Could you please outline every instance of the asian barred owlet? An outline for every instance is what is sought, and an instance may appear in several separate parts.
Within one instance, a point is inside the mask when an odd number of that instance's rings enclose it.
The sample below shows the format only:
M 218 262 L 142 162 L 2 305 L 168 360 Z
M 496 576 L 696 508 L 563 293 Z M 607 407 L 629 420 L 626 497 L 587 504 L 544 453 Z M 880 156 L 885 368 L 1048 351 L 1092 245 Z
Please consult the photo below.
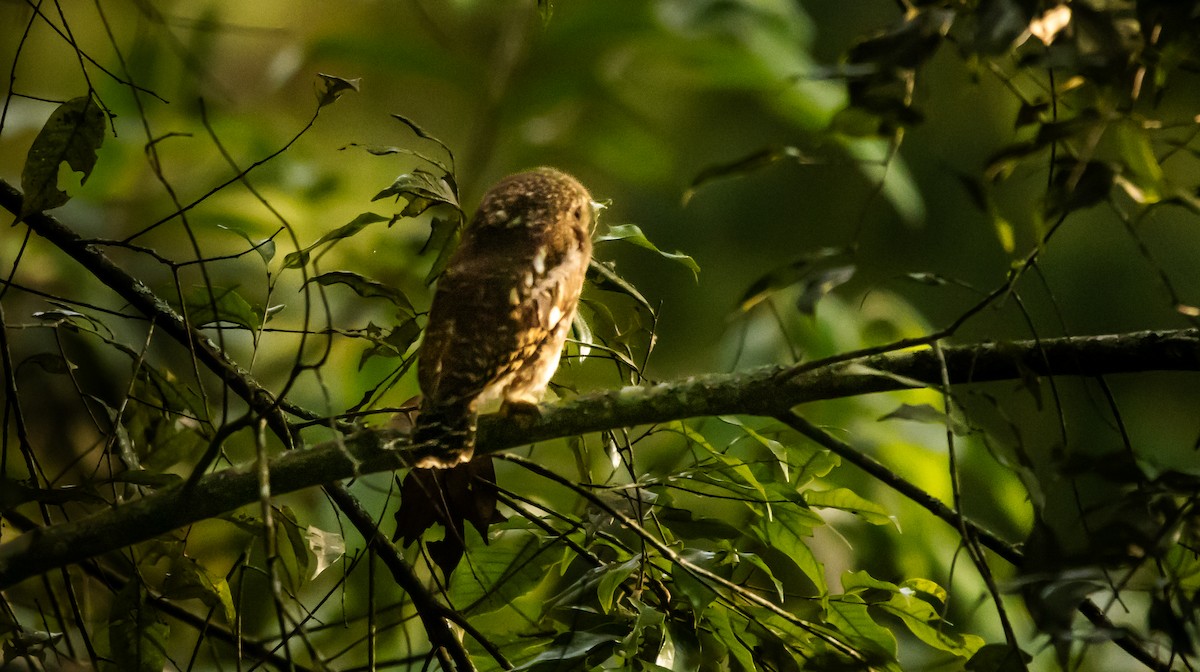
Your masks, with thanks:
M 529 410 L 539 402 L 556 368 L 575 313 L 591 254 L 592 201 L 589 192 L 573 177 L 548 167 L 509 176 L 488 190 L 438 284 L 419 356 L 418 379 L 424 396 L 412 441 L 417 446 L 436 446 L 436 452 L 415 466 L 447 468 L 472 460 L 477 416 L 479 405 L 495 398 L 503 399 L 504 410 Z

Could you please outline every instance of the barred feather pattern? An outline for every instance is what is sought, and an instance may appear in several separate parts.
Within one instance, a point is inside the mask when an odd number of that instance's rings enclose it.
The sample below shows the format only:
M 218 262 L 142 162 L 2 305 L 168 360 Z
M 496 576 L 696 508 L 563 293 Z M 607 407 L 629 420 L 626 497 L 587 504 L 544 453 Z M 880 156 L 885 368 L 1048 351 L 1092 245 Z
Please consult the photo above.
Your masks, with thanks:
M 419 356 L 418 375 L 423 394 L 422 410 L 414 430 L 414 443 L 437 448 L 415 466 L 448 468 L 470 461 L 473 454 L 479 405 L 497 397 L 508 405 L 536 406 L 555 371 L 575 313 L 591 253 L 592 202 L 590 194 L 575 178 L 554 169 L 544 168 L 512 175 L 487 192 L 438 284 Z

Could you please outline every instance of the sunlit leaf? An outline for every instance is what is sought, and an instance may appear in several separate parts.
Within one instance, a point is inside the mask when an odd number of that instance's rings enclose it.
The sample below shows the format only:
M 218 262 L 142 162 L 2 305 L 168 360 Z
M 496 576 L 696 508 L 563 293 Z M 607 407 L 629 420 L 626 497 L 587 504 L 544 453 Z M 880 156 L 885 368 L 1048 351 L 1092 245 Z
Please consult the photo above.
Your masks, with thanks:
M 314 579 L 339 560 L 345 555 L 345 541 L 340 533 L 324 530 L 309 524 L 304 533 L 310 551 L 315 559 L 309 579 Z
M 182 555 L 174 557 L 163 585 L 163 597 L 174 600 L 199 599 L 207 605 L 221 610 L 228 624 L 236 623 L 236 613 L 230 588 L 224 577 L 209 571 L 193 559 Z
M 597 238 L 597 242 L 623 241 L 654 252 L 665 258 L 678 262 L 690 269 L 698 279 L 700 268 L 693 258 L 680 252 L 665 252 L 649 241 L 638 226 L 631 224 L 623 225 L 609 225 L 607 233 Z
M 815 508 L 832 508 L 850 513 L 873 525 L 885 525 L 896 522 L 884 507 L 863 498 L 847 488 L 834 488 L 829 490 L 805 490 L 803 494 L 805 499 L 809 505 Z
M 60 164 L 66 163 L 72 170 L 83 174 L 81 182 L 85 182 L 91 174 L 97 161 L 97 151 L 103 143 L 105 132 L 105 114 L 90 95 L 72 99 L 57 107 L 34 140 L 27 155 L 21 181 L 24 198 L 21 209 L 21 218 L 33 213 L 61 206 L 69 200 L 69 195 L 58 188 Z
M 856 646 L 872 649 L 893 659 L 897 652 L 897 642 L 892 632 L 876 623 L 869 613 L 867 605 L 856 595 L 844 595 L 836 597 L 831 597 L 824 601 L 827 622 L 853 641 Z

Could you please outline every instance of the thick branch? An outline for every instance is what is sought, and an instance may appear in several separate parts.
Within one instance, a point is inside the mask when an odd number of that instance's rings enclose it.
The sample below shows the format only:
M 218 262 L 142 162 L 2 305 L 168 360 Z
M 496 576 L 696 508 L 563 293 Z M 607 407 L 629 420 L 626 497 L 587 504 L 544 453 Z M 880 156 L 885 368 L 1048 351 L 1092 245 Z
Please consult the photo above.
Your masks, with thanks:
M 931 350 L 888 353 L 810 369 L 771 368 L 741 373 L 705 375 L 677 382 L 594 393 L 543 407 L 540 419 L 526 432 L 496 416 L 482 418 L 478 452 L 492 452 L 524 444 L 602 430 L 722 414 L 783 416 L 796 404 L 941 383 L 937 362 Z M 0 546 L 0 590 L 36 574 L 154 537 L 257 501 L 258 489 L 252 467 L 224 470 L 199 479 L 190 494 L 171 488 L 76 521 L 29 533 Z M 1200 370 L 1200 331 L 1178 330 L 949 347 L 944 350 L 952 384 L 1020 379 L 1029 373 L 1092 376 L 1127 372 Z M 271 492 L 281 494 L 364 474 L 404 468 L 408 455 L 388 447 L 403 446 L 403 438 L 382 430 L 367 430 L 337 441 L 283 454 L 270 461 Z

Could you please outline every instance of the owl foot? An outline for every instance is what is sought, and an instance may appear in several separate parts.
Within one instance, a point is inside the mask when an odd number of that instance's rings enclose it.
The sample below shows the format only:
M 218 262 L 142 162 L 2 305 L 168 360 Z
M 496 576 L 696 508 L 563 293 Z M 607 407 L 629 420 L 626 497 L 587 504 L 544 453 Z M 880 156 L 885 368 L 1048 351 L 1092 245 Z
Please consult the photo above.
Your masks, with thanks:
M 511 400 L 505 400 L 500 409 L 500 415 L 506 418 L 523 430 L 529 430 L 541 417 L 541 412 L 537 404 L 529 401 Z

